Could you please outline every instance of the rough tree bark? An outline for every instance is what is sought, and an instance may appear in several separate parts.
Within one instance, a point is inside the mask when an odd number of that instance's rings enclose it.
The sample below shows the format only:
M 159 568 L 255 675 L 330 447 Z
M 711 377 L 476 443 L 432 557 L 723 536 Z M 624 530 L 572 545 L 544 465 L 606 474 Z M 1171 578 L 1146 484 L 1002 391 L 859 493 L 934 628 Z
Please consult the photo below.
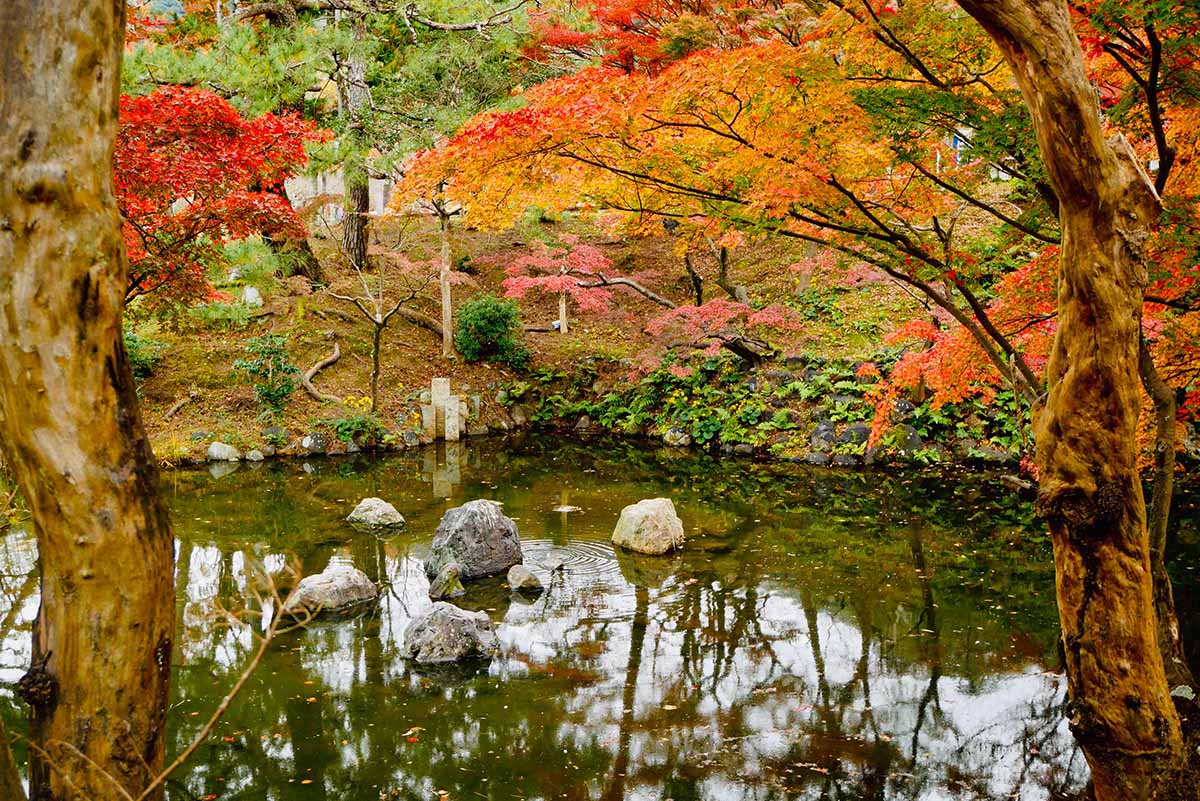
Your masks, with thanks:
M 111 177 L 124 32 L 124 0 L 10 0 L 0 17 L 0 176 L 0 392 L 0 443 L 32 513 L 40 553 L 41 603 L 32 638 L 38 693 L 31 711 L 31 794 L 36 799 L 117 799 L 123 790 L 137 797 L 162 767 L 174 624 L 173 541 L 166 509 L 158 494 L 156 466 L 141 424 L 136 394 L 121 336 L 121 316 L 127 269 Z
M 1195 679 L 1187 662 L 1175 605 L 1173 589 L 1165 563 L 1176 458 L 1176 422 L 1177 405 L 1174 391 L 1164 382 L 1158 372 L 1147 344 L 1143 336 L 1139 352 L 1139 369 L 1142 382 L 1154 405 L 1156 431 L 1154 456 L 1155 468 L 1152 497 L 1148 512 L 1148 526 L 1153 592 L 1159 645 L 1169 686 L 1195 686 Z
M 11 751 L 8 737 L 3 720 L 0 717 L 0 798 L 10 801 L 25 801 L 26 797 L 20 776 Z
M 1030 110 L 1042 157 L 1058 199 L 1063 236 L 1058 299 L 1058 331 L 1047 368 L 1049 395 L 1036 421 L 1037 459 L 1041 475 L 1039 507 L 1049 524 L 1054 544 L 1058 603 L 1067 663 L 1072 729 L 1088 757 L 1097 801 L 1127 801 L 1149 797 L 1155 780 L 1183 753 L 1180 723 L 1171 699 L 1157 639 L 1145 504 L 1137 467 L 1135 430 L 1140 409 L 1139 353 L 1145 272 L 1141 247 L 1160 210 L 1157 194 L 1123 138 L 1104 139 L 1096 102 L 1065 0 L 959 0 L 959 4 L 988 30 L 1009 63 Z
M 343 169 L 344 185 L 346 196 L 345 216 L 343 223 L 343 248 L 354 268 L 363 269 L 366 265 L 370 203 L 368 173 L 361 157 L 347 159 Z M 358 134 L 364 123 L 363 118 L 370 106 L 370 90 L 366 82 L 366 65 L 360 54 L 350 53 L 338 74 L 338 87 L 343 113 L 347 118 L 349 130 Z M 356 38 L 365 35 L 361 21 L 353 27 Z

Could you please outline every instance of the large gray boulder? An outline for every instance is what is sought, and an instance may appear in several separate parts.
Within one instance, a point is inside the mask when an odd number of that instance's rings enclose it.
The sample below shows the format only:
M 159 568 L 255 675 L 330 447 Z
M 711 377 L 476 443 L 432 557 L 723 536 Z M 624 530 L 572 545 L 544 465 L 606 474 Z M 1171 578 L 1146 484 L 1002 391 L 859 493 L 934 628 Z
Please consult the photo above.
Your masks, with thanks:
M 406 521 L 393 505 L 379 498 L 372 497 L 363 499 L 345 519 L 354 527 L 372 531 L 377 531 L 393 529 L 404 525 Z
M 453 662 L 474 657 L 492 657 L 500 647 L 492 624 L 486 612 L 469 612 L 447 602 L 437 602 L 427 611 L 410 621 L 405 632 L 404 655 L 422 664 L 435 664 Z
M 446 564 L 457 563 L 461 565 L 461 577 L 467 580 L 505 572 L 510 566 L 523 562 L 521 546 L 515 522 L 500 511 L 500 504 L 489 500 L 475 500 L 446 511 L 435 533 L 430 554 L 424 565 L 427 576 L 433 579 Z
M 342 564 L 331 564 L 321 573 L 303 577 L 284 605 L 284 613 L 296 616 L 308 614 L 344 612 L 373 602 L 378 596 L 377 588 L 364 573 L 350 565 Z
M 684 529 L 671 500 L 664 497 L 640 501 L 623 509 L 612 537 L 613 544 L 643 554 L 660 555 L 682 546 L 684 539 Z

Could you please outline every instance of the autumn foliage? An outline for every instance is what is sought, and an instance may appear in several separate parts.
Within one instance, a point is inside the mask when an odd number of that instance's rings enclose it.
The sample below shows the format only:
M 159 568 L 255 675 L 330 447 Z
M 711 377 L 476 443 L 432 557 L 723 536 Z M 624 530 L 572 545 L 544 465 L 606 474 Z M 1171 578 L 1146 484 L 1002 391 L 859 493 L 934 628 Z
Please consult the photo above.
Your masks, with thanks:
M 278 188 L 307 162 L 305 143 L 322 138 L 314 125 L 295 116 L 266 114 L 251 120 L 243 117 L 228 102 L 211 91 L 168 86 L 143 97 L 122 96 L 120 104 L 120 126 L 113 163 L 114 187 L 122 217 L 124 238 L 130 265 L 127 299 L 154 293 L 163 298 L 184 302 L 205 297 L 212 291 L 206 272 L 222 262 L 222 243 L 256 234 L 304 236 L 303 224 Z
M 728 0 L 681 4 L 659 0 L 588 0 L 585 18 L 549 12 L 534 17 L 538 57 L 560 62 L 567 74 L 527 90 L 521 108 L 480 114 L 443 146 L 421 154 L 399 187 L 397 198 L 435 194 L 463 203 L 475 226 L 505 228 L 532 206 L 549 211 L 596 209 L 620 233 L 661 233 L 660 220 L 671 220 L 681 243 L 741 232 L 747 237 L 782 236 L 813 243 L 847 264 L 871 270 L 930 300 L 932 315 L 902 328 L 894 341 L 907 347 L 889 385 L 895 394 L 919 386 L 941 404 L 1013 387 L 1031 401 L 1042 393 L 1042 372 L 1053 337 L 1059 232 L 1056 201 L 1044 172 L 1024 102 L 991 39 L 952 3 L 789 4 Z M 1200 251 L 1200 104 L 1197 100 L 1200 11 L 1173 3 L 1121 4 L 1097 2 L 1075 5 L 1077 27 L 1111 128 L 1124 133 L 1159 185 L 1166 212 L 1151 243 L 1144 331 L 1166 379 L 1188 394 L 1183 415 L 1195 415 L 1200 386 L 1196 340 Z M 703 316 L 696 309 L 672 315 L 679 319 Z

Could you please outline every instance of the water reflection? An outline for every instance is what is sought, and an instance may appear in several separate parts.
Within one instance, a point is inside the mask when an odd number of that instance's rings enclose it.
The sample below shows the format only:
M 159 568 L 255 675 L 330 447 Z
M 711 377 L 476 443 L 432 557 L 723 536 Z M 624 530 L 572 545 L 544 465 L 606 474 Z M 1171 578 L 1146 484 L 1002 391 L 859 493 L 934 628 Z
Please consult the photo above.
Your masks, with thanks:
M 535 439 L 504 449 L 455 446 L 397 458 L 270 465 L 213 477 L 206 470 L 168 475 L 179 539 L 177 573 L 180 622 L 171 745 L 181 749 L 235 678 L 254 644 L 249 630 L 217 624 L 220 609 L 239 610 L 253 603 L 256 564 L 273 573 L 294 557 L 310 573 L 334 560 L 351 562 L 385 587 L 380 607 L 370 615 L 289 635 L 267 658 L 206 747 L 171 789 L 172 798 L 273 799 L 485 798 L 490 799 L 1050 799 L 1079 791 L 1087 771 L 1062 718 L 1065 681 L 1053 671 L 1056 627 L 1048 546 L 1031 540 L 1028 507 L 986 480 L 841 475 L 669 455 L 619 443 L 585 447 Z M 511 597 L 497 579 L 471 584 L 464 606 L 486 610 L 501 624 L 502 657 L 464 669 L 419 670 L 399 657 L 406 622 L 429 603 L 421 558 L 444 509 L 475 497 L 495 497 L 519 523 L 527 557 L 551 590 L 535 601 Z M 654 495 L 672 496 L 691 539 L 682 554 L 661 559 L 615 554 L 606 542 L 621 506 Z M 0 541 L 0 590 L 5 600 L 1 678 L 14 682 L 28 662 L 28 623 L 35 611 L 32 546 L 25 536 Z M 387 540 L 355 532 L 341 521 L 361 496 L 391 500 L 410 522 L 403 532 Z M 567 568 L 552 575 L 537 566 L 560 559 Z M 19 728 L 15 704 L 2 711 Z

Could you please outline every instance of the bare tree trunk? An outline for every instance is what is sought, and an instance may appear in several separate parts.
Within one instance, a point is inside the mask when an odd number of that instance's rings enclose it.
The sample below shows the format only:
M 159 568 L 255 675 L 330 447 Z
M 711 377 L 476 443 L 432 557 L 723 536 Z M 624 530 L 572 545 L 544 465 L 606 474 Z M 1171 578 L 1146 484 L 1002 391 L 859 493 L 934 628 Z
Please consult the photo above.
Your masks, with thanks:
M 699 306 L 703 305 L 703 278 L 694 268 L 691 262 L 690 254 L 685 253 L 684 258 L 684 263 L 693 291 L 695 305 Z
M 381 348 L 382 336 L 387 323 L 377 317 L 374 324 L 371 383 L 371 413 L 377 413 L 379 405 L 379 387 Z
M 453 329 L 453 314 L 450 279 L 451 263 L 451 252 L 449 234 L 449 215 L 444 208 L 438 207 L 437 211 L 439 219 L 441 242 L 441 261 L 439 277 L 442 319 L 442 355 L 447 358 L 454 356 Z
M 1195 687 L 1195 680 L 1186 659 L 1174 601 L 1173 589 L 1165 563 L 1171 501 L 1173 495 L 1176 454 L 1176 418 L 1177 406 L 1174 392 L 1160 377 L 1144 337 L 1140 344 L 1139 367 L 1143 385 L 1153 402 L 1155 411 L 1156 434 L 1154 450 L 1155 472 L 1152 497 L 1148 515 L 1151 567 L 1159 646 L 1162 653 L 1167 680 L 1171 687 L 1182 685 Z
M 0 263 L 6 266 L 0 281 L 0 443 L 32 513 L 40 554 L 41 604 L 34 628 L 34 665 L 45 669 L 31 671 L 31 739 L 37 747 L 30 757 L 31 796 L 38 799 L 118 799 L 117 785 L 136 797 L 162 768 L 174 630 L 173 541 L 166 509 L 158 495 L 156 466 L 141 424 L 136 394 L 121 336 L 121 310 L 128 273 L 111 179 L 124 31 L 124 0 L 10 0 L 0 18 L 0 48 L 3 52 L 0 103 Z
M 1049 396 L 1036 422 L 1038 464 L 1041 474 L 1040 512 L 1047 518 L 1054 543 L 1058 603 L 1068 671 L 1072 729 L 1088 757 L 1097 801 L 1128 801 L 1149 797 L 1155 780 L 1176 764 L 1183 751 L 1180 723 L 1170 695 L 1158 642 L 1146 511 L 1138 469 L 1135 430 L 1140 409 L 1139 356 L 1145 273 L 1141 245 L 1158 217 L 1159 198 L 1122 137 L 1104 141 L 1095 98 L 1065 0 L 958 0 L 993 37 L 1011 67 L 1029 107 L 1045 165 L 1058 198 L 1063 237 L 1058 300 L 1058 331 L 1047 368 Z
M 565 293 L 559 293 L 558 303 L 559 325 L 560 334 L 569 334 L 567 311 L 567 297 Z
M 745 305 L 750 305 L 750 298 L 744 286 L 737 284 L 729 277 L 729 255 L 727 247 L 719 247 L 710 241 L 710 246 L 718 264 L 718 272 L 716 283 L 723 290 L 734 300 Z

